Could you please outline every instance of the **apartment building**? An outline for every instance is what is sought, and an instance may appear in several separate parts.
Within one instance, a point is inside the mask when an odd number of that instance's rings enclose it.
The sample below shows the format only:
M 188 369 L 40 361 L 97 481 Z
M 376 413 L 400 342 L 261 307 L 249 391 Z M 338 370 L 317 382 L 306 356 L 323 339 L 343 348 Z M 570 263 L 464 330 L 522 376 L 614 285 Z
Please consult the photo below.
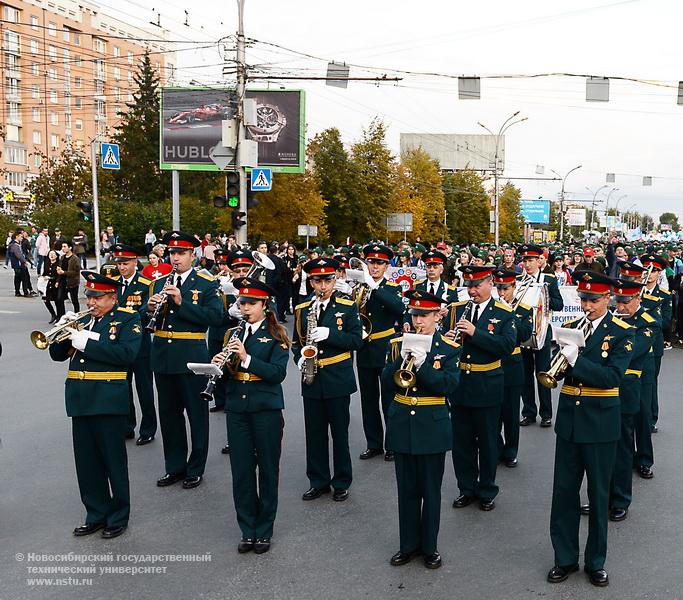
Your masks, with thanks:
M 6 173 L 3 182 L 0 176 L 0 187 L 10 190 L 11 201 L 15 204 L 25 197 L 24 188 L 28 180 L 38 172 L 42 155 L 57 156 L 69 142 L 86 148 L 93 139 L 107 140 L 118 120 L 118 113 L 132 97 L 135 86 L 133 79 L 141 57 L 147 49 L 163 85 L 173 83 L 175 71 L 175 56 L 166 41 L 168 33 L 160 28 L 141 29 L 102 13 L 99 5 L 83 0 L 0 0 L 0 38 L 2 43 L 0 109 L 0 166 Z

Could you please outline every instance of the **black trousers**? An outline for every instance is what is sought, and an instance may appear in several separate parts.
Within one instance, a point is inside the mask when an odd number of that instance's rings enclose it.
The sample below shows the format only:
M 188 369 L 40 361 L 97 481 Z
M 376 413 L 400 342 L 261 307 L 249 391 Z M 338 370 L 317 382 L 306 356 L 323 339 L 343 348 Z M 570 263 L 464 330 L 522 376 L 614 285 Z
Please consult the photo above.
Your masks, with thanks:
M 16 269 L 15 267 L 14 272 L 14 280 L 15 294 L 20 294 L 20 287 L 23 288 L 23 293 L 28 294 L 32 289 L 29 272 L 28 268 L 22 268 Z
M 146 437 L 155 436 L 157 429 L 157 419 L 154 398 L 153 376 L 150 365 L 150 356 L 144 356 L 138 357 L 128 372 L 127 377 L 129 388 L 129 404 L 130 410 L 128 418 L 128 431 L 134 433 L 137 421 L 134 401 L 133 384 L 133 377 L 135 383 L 141 415 L 139 434 L 142 437 Z
M 73 311 L 77 313 L 80 312 L 80 306 L 78 298 L 79 285 L 72 287 L 67 287 L 65 293 L 68 297 L 73 305 Z M 62 297 L 56 301 L 57 311 L 57 315 L 60 317 L 65 314 L 65 304 L 66 298 Z
M 520 434 L 520 426 L 519 422 L 520 406 L 521 386 L 504 386 L 504 398 L 501 411 L 498 440 L 499 459 L 506 460 L 517 458 Z
M 544 347 L 539 350 L 534 350 L 526 348 L 522 348 L 522 353 L 524 368 L 524 385 L 522 391 L 522 399 L 523 403 L 522 416 L 536 420 L 537 413 L 542 419 L 552 419 L 552 410 L 551 391 L 537 381 L 535 375 L 542 371 L 547 371 L 550 363 L 550 340 L 547 339 Z M 537 410 L 535 398 L 535 389 L 538 389 L 539 405 Z
M 373 368 L 365 368 L 358 365 L 358 382 L 361 400 L 362 424 L 368 448 L 382 450 L 384 446 L 384 437 L 385 433 L 382 420 L 386 423 L 386 415 L 392 398 L 385 398 L 381 391 L 380 381 L 383 367 Z

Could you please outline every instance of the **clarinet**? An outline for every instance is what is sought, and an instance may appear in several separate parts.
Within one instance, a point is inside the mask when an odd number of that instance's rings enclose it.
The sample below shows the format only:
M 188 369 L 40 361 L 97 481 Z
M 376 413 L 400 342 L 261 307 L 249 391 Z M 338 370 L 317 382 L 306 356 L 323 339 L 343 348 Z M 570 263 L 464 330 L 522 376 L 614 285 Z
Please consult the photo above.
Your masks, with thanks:
M 247 323 L 246 319 L 242 319 L 235 328 L 228 341 L 221 351 L 224 355 L 224 357 L 218 365 L 222 373 L 213 375 L 209 379 L 206 388 L 200 393 L 200 397 L 208 402 L 212 400 L 214 396 L 214 391 L 218 381 L 222 378 L 224 373 L 223 370 L 234 358 L 236 356 L 234 352 L 228 352 L 228 348 L 232 341 L 242 338 Z
M 461 316 L 459 320 L 468 320 L 470 316 L 474 303 L 471 299 L 466 306 Z M 464 334 L 459 329 L 455 334 L 453 341 L 457 343 L 461 344 L 464 338 Z
M 146 324 L 145 330 L 150 333 L 154 333 L 156 330 L 157 321 L 161 315 L 162 312 L 167 303 L 167 288 L 171 285 L 173 285 L 173 280 L 178 268 L 174 265 L 166 280 L 163 288 L 160 293 L 161 297 L 154 310 L 147 325 Z

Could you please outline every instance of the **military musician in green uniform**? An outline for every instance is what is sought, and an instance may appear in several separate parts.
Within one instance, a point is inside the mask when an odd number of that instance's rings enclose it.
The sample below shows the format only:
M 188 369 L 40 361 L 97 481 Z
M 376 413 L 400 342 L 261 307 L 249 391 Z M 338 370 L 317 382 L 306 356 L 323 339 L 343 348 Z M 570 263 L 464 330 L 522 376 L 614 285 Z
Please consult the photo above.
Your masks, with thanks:
M 207 363 L 209 359 L 205 334 L 210 325 L 219 326 L 223 321 L 223 307 L 217 282 L 210 276 L 193 270 L 193 249 L 200 244 L 194 236 L 174 230 L 166 234 L 162 241 L 168 248 L 174 271 L 151 283 L 148 305 L 151 325 L 156 313 L 160 311 L 153 332 L 151 363 L 158 392 L 159 418 L 162 434 L 166 474 L 156 481 L 158 486 L 163 487 L 182 481 L 185 489 L 195 488 L 201 484 L 208 452 L 209 424 L 208 403 L 200 397 L 204 383 L 203 378 L 193 375 L 187 367 L 188 362 Z M 185 414 L 190 424 L 191 448 L 189 458 Z
M 238 546 L 238 553 L 253 551 L 257 554 L 267 552 L 270 548 L 278 501 L 279 464 L 284 423 L 282 412 L 284 405 L 282 383 L 286 376 L 290 342 L 284 327 L 278 323 L 274 309 L 274 290 L 264 283 L 250 278 L 239 278 L 234 281 L 239 293 L 239 306 L 242 318 L 241 324 L 225 333 L 225 348 L 212 359 L 214 363 L 227 366 L 230 371 L 223 376 L 226 381 L 226 419 L 231 448 L 230 458 L 234 502 L 242 538 Z
M 333 500 L 346 501 L 352 480 L 352 468 L 348 439 L 350 395 L 356 391 L 352 353 L 362 346 L 362 329 L 357 306 L 352 300 L 338 297 L 334 289 L 338 263 L 334 259 L 320 258 L 309 262 L 303 267 L 314 290 L 313 298 L 295 306 L 295 326 L 292 350 L 294 361 L 302 372 L 301 392 L 303 397 L 306 450 L 306 467 L 310 488 L 301 496 L 304 501 L 314 500 L 334 488 Z M 332 436 L 333 460 L 333 474 L 330 473 L 328 431 Z
M 445 453 L 452 448 L 452 431 L 446 397 L 452 394 L 460 375 L 458 367 L 459 345 L 439 333 L 437 326 L 444 301 L 442 297 L 418 290 L 406 292 L 414 331 L 425 338 L 423 345 L 411 346 L 408 342 L 409 331 L 391 340 L 389 356 L 382 377 L 383 388 L 393 398 L 388 410 L 387 429 L 387 448 L 394 453 L 398 495 L 400 550 L 390 558 L 390 564 L 398 566 L 408 563 L 415 555 L 422 554 L 425 567 L 432 569 L 440 568 L 442 560 L 437 547 L 441 505 L 441 489 L 445 463 Z
M 117 307 L 117 290 L 119 282 L 91 271 L 83 271 L 87 304 L 90 314 L 76 321 L 82 328 L 78 331 L 75 326 L 67 339 L 49 345 L 50 357 L 57 362 L 69 360 L 65 391 L 67 415 L 72 418 L 73 444 L 77 478 L 82 502 L 86 509 L 85 523 L 72 531 L 77 536 L 89 535 L 103 528 L 102 538 L 115 538 L 127 529 L 130 511 L 130 497 L 125 438 L 129 408 L 127 373 L 139 353 L 142 335 L 140 318 L 137 312 L 128 308 Z M 70 315 L 67 314 L 59 324 L 66 322 Z
M 579 348 L 581 342 L 561 344 L 560 354 L 553 358 L 551 370 L 556 366 L 555 380 L 565 377 L 559 399 L 555 426 L 556 440 L 550 533 L 555 555 L 555 564 L 546 577 L 551 584 L 561 582 L 578 569 L 579 550 L 580 500 L 579 495 L 582 481 L 585 473 L 590 510 L 587 540 L 584 553 L 584 569 L 593 585 L 606 586 L 610 582 L 604 564 L 606 559 L 610 484 L 618 442 L 621 436 L 621 404 L 619 390 L 633 352 L 634 328 L 608 311 L 612 281 L 607 275 L 590 271 L 577 271 L 574 276 L 585 317 L 565 323 L 562 327 L 583 330 L 586 347 Z

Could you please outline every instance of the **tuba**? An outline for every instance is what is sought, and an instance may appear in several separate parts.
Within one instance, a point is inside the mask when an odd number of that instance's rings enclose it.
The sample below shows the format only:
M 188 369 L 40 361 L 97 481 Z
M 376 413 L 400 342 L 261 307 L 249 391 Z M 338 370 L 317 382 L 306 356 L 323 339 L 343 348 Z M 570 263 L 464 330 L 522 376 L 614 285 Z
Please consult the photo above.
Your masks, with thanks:
M 371 291 L 368 285 L 362 281 L 355 281 L 352 289 L 351 298 L 356 304 L 358 308 L 362 326 L 362 339 L 366 340 L 372 332 L 372 323 L 370 319 L 367 315 L 367 303 L 369 299 Z M 367 276 L 369 276 L 367 264 L 356 256 L 349 259 L 349 269 L 362 271 Z
M 42 350 L 47 349 L 49 345 L 67 340 L 72 330 L 81 330 L 85 327 L 85 323 L 77 323 L 80 319 L 90 314 L 91 309 L 87 309 L 76 314 L 74 317 L 46 332 L 36 331 L 32 331 L 30 335 L 31 343 L 38 349 Z
M 543 386 L 551 389 L 556 388 L 558 384 L 558 380 L 562 378 L 565 374 L 569 365 L 568 361 L 564 355 L 559 352 L 552 359 L 548 370 L 537 374 L 537 379 Z M 576 329 L 580 329 L 585 337 L 590 329 L 590 322 L 585 315 L 578 323 Z

